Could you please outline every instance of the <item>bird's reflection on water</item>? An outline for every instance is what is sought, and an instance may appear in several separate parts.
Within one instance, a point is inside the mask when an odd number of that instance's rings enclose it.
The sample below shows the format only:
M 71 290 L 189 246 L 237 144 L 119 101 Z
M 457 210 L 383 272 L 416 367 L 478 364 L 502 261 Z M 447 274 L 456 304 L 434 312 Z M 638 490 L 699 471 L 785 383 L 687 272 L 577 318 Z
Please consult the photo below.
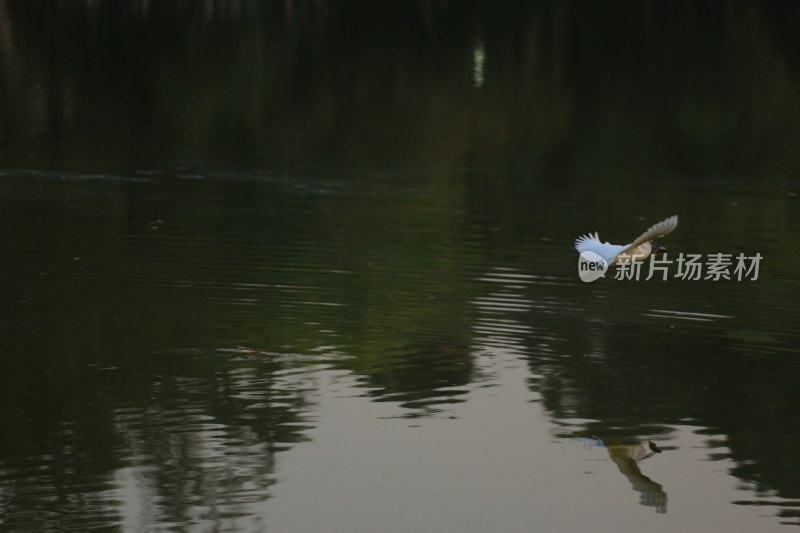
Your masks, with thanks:
M 651 441 L 644 442 L 638 439 L 604 438 L 575 433 L 574 437 L 579 438 L 591 446 L 603 447 L 607 450 L 610 458 L 617 466 L 619 470 L 628 480 L 635 491 L 640 493 L 639 503 L 644 506 L 654 508 L 657 513 L 666 513 L 668 496 L 661 485 L 642 473 L 639 463 L 661 452 L 657 445 Z

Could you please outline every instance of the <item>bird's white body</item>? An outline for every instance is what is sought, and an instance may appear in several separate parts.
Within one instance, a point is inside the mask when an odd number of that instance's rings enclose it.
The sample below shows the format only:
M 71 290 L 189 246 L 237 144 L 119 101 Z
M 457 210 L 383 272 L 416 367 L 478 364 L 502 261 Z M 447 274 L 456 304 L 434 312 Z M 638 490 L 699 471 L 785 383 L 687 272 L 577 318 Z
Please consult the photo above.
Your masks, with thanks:
M 609 265 L 619 263 L 642 260 L 648 257 L 652 251 L 651 239 L 665 235 L 676 229 L 679 218 L 675 215 L 655 224 L 644 233 L 631 243 L 624 245 L 617 245 L 606 242 L 601 242 L 598 233 L 584 235 L 579 237 L 575 241 L 575 248 L 580 253 L 590 251 L 602 257 Z

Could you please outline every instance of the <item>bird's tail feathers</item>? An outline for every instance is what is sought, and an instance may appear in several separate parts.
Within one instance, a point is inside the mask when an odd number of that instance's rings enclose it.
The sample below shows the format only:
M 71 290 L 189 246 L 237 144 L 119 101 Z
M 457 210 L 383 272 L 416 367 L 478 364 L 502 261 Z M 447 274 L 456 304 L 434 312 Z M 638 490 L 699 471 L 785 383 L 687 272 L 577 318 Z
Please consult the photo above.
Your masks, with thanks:
M 575 248 L 580 251 L 579 247 L 583 244 L 591 241 L 595 241 L 599 242 L 599 236 L 598 232 L 594 232 L 594 234 L 590 233 L 580 236 L 575 239 Z

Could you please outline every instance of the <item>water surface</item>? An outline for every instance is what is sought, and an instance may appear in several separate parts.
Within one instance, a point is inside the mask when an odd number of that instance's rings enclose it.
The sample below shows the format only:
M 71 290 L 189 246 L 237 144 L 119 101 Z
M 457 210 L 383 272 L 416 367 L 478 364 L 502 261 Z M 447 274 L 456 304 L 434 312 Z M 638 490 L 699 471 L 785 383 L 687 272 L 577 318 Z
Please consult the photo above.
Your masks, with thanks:
M 629 2 L 602 9 L 579 2 L 440 3 L 300 2 L 0 2 L 0 324 L 0 398 L 5 429 L 0 440 L 0 522 L 4 531 L 118 530 L 123 531 L 778 531 L 800 524 L 800 462 L 797 458 L 800 288 L 797 239 L 800 126 L 798 51 L 790 24 L 794 4 L 733 1 L 700 6 Z M 572 239 L 596 229 L 604 240 L 626 241 L 672 213 L 680 216 L 680 228 L 664 241 L 672 253 L 760 253 L 764 258 L 756 281 L 579 281 Z

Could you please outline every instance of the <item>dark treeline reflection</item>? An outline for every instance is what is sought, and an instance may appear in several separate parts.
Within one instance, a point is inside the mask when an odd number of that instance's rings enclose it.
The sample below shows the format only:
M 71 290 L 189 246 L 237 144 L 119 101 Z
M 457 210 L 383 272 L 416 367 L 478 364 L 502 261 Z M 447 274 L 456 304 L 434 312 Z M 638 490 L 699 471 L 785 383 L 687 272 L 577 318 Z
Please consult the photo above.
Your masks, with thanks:
M 800 289 L 797 279 L 797 176 L 800 172 L 800 57 L 796 2 L 524 1 L 409 1 L 104 0 L 59 2 L 0 0 L 0 241 L 3 245 L 0 400 L 6 430 L 0 442 L 0 529 L 43 531 L 121 525 L 131 531 L 202 523 L 259 531 L 261 524 L 236 525 L 237 518 L 261 516 L 275 478 L 275 453 L 307 438 L 316 414 L 314 372 L 320 365 L 355 377 L 367 398 L 397 403 L 408 418 L 445 413 L 488 378 L 479 358 L 509 352 L 525 359 L 546 412 L 573 432 L 617 440 L 648 438 L 668 442 L 670 425 L 695 425 L 725 436 L 738 476 L 770 494 L 799 499 L 800 466 L 793 450 L 800 433 L 797 350 Z M 758 283 L 578 283 L 571 240 L 596 229 L 612 241 L 674 212 L 682 219 L 668 246 L 688 252 L 761 252 L 766 258 Z
M 111 324 L 128 320 L 117 311 L 111 316 L 81 314 L 81 306 L 61 302 L 59 310 L 47 310 L 59 302 L 50 300 L 42 305 L 16 305 L 22 316 L 12 319 L 5 314 L 2 387 L 4 436 L 0 443 L 0 514 L 4 531 L 55 531 L 118 527 L 133 531 L 145 530 L 155 523 L 200 525 L 256 515 L 274 480 L 274 454 L 304 439 L 304 414 L 313 406 L 307 384 L 282 362 L 261 357 L 257 366 L 248 360 L 249 353 L 230 350 L 166 349 L 138 337 L 135 325 L 120 337 Z M 87 306 L 100 299 L 67 290 L 68 298 L 83 298 Z M 160 325 L 144 320 L 138 327 L 158 330 Z M 120 291 L 108 291 L 109 298 L 126 297 Z M 39 325 L 33 334 L 31 323 Z
M 791 2 L 619 2 L 343 1 L 301 1 L 267 2 L 223 0 L 48 2 L 0 2 L 0 152 L 5 160 L 25 167 L 32 162 L 82 169 L 201 158 L 207 161 L 248 161 L 291 170 L 348 169 L 403 164 L 477 165 L 509 160 L 548 169 L 566 162 L 579 169 L 614 168 L 623 160 L 631 170 L 658 167 L 673 173 L 709 171 L 787 175 L 800 166 L 797 93 L 796 5 Z

